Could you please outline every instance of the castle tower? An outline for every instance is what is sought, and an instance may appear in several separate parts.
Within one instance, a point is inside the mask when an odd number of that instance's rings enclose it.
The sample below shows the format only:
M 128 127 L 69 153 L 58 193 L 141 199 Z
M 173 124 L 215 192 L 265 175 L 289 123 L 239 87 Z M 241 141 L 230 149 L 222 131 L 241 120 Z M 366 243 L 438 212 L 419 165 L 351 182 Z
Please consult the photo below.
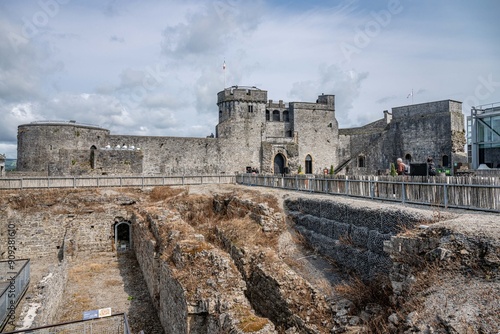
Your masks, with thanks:
M 217 103 L 219 111 L 219 121 L 216 130 L 218 138 L 227 138 L 242 130 L 248 131 L 254 125 L 263 122 L 266 99 L 267 101 L 267 91 L 252 87 L 233 86 L 218 93 L 217 99 Z M 243 129 L 239 128 L 243 125 Z
M 260 153 L 261 149 L 262 133 L 265 120 L 265 115 L 267 95 L 267 91 L 252 87 L 233 86 L 218 93 L 217 101 L 219 116 L 219 121 L 216 127 L 216 136 L 224 150 L 220 152 L 221 161 L 224 161 L 228 170 L 237 171 L 243 171 L 255 168 L 260 169 L 261 163 Z

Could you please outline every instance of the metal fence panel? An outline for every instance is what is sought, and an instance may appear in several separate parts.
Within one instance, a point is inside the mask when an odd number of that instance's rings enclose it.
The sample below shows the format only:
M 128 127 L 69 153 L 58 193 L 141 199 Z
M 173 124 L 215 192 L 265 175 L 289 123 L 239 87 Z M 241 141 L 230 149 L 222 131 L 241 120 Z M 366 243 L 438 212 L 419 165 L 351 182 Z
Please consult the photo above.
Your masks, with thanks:
M 0 281 L 3 288 L 0 292 L 0 330 L 3 329 L 9 320 L 10 314 L 10 309 L 12 305 L 17 306 L 17 305 L 27 289 L 30 279 L 30 263 L 29 259 L 20 259 L 13 262 L 7 261 L 9 260 L 0 261 Z M 11 278 L 15 278 L 12 285 Z

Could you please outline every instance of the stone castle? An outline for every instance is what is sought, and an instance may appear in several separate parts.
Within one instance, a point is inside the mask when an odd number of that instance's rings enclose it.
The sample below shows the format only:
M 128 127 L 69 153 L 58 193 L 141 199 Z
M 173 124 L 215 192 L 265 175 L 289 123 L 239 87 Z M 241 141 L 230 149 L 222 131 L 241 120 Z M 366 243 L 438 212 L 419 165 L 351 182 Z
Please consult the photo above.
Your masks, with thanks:
M 17 171 L 36 172 L 51 176 L 64 175 L 160 174 L 165 175 L 206 175 L 254 172 L 270 174 L 297 174 L 299 169 L 308 174 L 322 174 L 324 170 L 333 167 L 336 173 L 355 174 L 374 174 L 387 171 L 391 163 L 401 156 L 405 162 L 424 162 L 428 156 L 433 156 L 436 164 L 447 167 L 466 162 L 464 120 L 461 101 L 446 100 L 392 108 L 392 112 L 384 111 L 383 118 L 359 128 L 339 129 L 335 114 L 335 96 L 321 94 L 315 102 L 277 102 L 267 99 L 267 91 L 252 87 L 233 86 L 218 93 L 217 102 L 219 117 L 215 135 L 203 138 L 116 135 L 99 126 L 81 124 L 74 121 L 64 122 L 43 121 L 20 125 L 18 129 L 18 142 Z

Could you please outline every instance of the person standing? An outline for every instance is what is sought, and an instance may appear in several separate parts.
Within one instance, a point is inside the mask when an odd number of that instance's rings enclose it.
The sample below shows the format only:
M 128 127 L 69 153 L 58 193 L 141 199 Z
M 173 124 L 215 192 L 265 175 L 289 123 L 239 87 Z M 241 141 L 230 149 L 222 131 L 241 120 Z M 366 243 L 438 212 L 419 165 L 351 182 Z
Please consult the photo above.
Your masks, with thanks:
M 401 158 L 398 158 L 397 161 L 397 166 L 396 170 L 398 175 L 404 175 L 406 170 L 406 166 L 403 162 Z
M 428 176 L 435 176 L 436 174 L 436 170 L 435 165 L 433 161 L 433 158 L 429 156 L 427 159 L 427 164 Z

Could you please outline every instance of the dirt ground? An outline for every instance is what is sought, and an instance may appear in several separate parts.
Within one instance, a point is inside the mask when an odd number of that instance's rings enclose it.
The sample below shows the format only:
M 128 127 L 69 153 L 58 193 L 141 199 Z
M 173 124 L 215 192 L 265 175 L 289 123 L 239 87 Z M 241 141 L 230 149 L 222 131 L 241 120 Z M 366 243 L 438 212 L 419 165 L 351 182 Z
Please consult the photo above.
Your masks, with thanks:
M 164 332 L 150 298 L 143 276 L 136 258 L 132 251 L 118 253 L 112 252 L 104 252 L 95 254 L 91 257 L 79 257 L 73 258 L 68 267 L 68 278 L 63 298 L 59 306 L 59 315 L 54 323 L 73 321 L 82 319 L 84 311 L 110 307 L 113 314 L 126 313 L 132 333 L 138 333 L 142 330 L 148 334 L 163 334 Z M 27 314 L 28 307 L 33 306 L 33 298 L 36 294 L 37 283 L 47 275 L 50 266 L 55 265 L 51 259 L 31 259 L 31 280 L 30 287 L 25 296 L 24 300 L 18 307 L 17 318 L 28 324 L 32 319 L 34 314 Z M 14 330 L 14 328 L 6 328 L 5 330 Z
M 100 253 L 90 258 L 81 257 L 75 260 L 70 264 L 67 283 L 63 299 L 60 305 L 61 314 L 57 322 L 63 322 L 81 319 L 83 311 L 111 307 L 113 314 L 126 312 L 132 333 L 138 333 L 142 330 L 149 334 L 162 334 L 163 330 L 150 298 L 140 267 L 132 251 L 117 253 Z

